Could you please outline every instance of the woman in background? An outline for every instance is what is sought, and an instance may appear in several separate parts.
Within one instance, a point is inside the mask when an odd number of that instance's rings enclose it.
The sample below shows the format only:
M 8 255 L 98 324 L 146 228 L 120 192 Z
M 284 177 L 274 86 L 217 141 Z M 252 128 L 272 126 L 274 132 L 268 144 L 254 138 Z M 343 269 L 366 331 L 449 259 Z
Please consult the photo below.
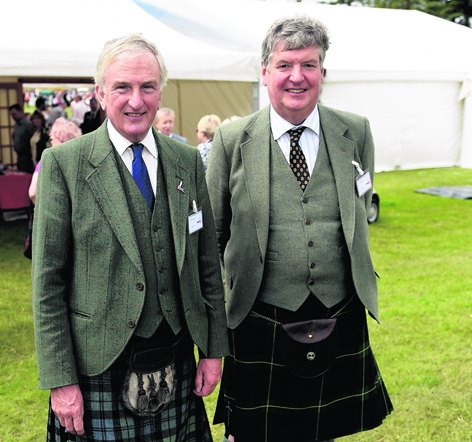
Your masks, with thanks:
M 197 137 L 200 144 L 197 147 L 200 152 L 202 158 L 205 174 L 207 169 L 207 159 L 210 152 L 211 145 L 216 128 L 221 125 L 221 119 L 216 115 L 207 115 L 201 118 L 197 126 Z
M 30 140 L 32 156 L 33 161 L 35 165 L 40 161 L 42 153 L 46 148 L 51 146 L 50 140 L 48 132 L 46 128 L 46 122 L 43 114 L 37 110 L 31 115 L 31 121 L 36 130 L 35 131 Z
M 49 136 L 51 145 L 54 146 L 58 145 L 76 137 L 82 135 L 81 131 L 74 122 L 68 121 L 62 117 L 61 117 L 56 120 L 51 128 Z M 40 162 L 38 162 L 34 171 L 31 183 L 29 190 L 29 196 L 33 203 L 35 203 L 37 182 L 40 166 Z

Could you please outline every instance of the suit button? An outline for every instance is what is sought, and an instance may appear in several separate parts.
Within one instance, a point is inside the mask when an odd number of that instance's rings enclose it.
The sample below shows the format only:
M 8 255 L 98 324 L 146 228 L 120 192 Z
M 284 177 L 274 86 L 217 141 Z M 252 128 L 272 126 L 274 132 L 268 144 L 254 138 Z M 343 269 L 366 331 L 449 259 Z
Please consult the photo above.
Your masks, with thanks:
M 311 224 L 312 221 L 309 219 L 305 219 L 304 223 L 307 225 Z
M 316 264 L 314 262 L 310 262 L 309 267 L 310 268 L 314 268 Z
M 165 268 L 161 266 L 161 268 L 160 266 L 158 270 L 159 272 L 160 273 L 164 273 L 165 269 Z
M 311 247 L 314 245 L 314 242 L 310 240 L 310 242 L 309 240 L 307 244 L 310 248 Z
M 130 318 L 127 322 L 127 326 L 130 328 L 134 328 L 135 324 L 136 323 L 132 320 Z
M 165 288 L 161 288 L 159 291 L 160 294 L 165 294 L 167 291 L 167 289 Z
M 315 281 L 313 280 L 309 280 L 308 283 L 308 285 L 312 286 L 313 284 L 314 286 Z
M 156 232 L 158 231 L 158 227 L 157 226 L 153 226 L 153 231 Z
M 144 285 L 142 283 L 138 283 L 137 282 L 136 287 L 139 291 L 142 291 L 144 289 Z
M 302 200 L 302 202 L 306 204 L 306 202 L 307 204 L 309 200 L 308 199 L 308 198 L 304 197 Z
M 162 250 L 162 247 L 160 246 L 156 246 L 155 249 L 158 253 L 159 252 Z

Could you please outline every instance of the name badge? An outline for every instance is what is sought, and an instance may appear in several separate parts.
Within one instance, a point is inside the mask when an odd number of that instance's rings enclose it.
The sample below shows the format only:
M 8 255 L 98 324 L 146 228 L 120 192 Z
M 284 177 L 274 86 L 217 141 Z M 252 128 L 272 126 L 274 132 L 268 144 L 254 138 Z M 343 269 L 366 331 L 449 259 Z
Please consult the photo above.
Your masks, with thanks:
M 362 176 L 360 176 L 356 177 L 356 183 L 358 194 L 359 197 L 363 196 L 366 192 L 372 188 L 372 184 L 369 170 L 367 168 Z
M 360 197 L 362 197 L 366 192 L 372 188 L 372 183 L 369 170 L 367 169 L 363 172 L 358 162 L 352 161 L 352 163 L 356 168 L 359 174 L 356 178 L 356 185 L 359 198 Z
M 202 210 L 200 206 L 198 209 L 195 201 L 193 201 L 193 210 L 189 212 L 188 216 L 188 220 L 189 234 L 191 234 L 203 228 L 203 221 Z

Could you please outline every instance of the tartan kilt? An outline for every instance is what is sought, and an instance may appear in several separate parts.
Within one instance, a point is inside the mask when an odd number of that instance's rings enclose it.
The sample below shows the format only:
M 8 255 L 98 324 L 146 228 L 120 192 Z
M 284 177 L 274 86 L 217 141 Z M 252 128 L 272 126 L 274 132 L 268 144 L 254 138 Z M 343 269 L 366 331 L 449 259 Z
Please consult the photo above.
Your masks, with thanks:
M 231 434 L 238 440 L 246 442 L 282 442 L 295 441 L 300 442 L 332 439 L 375 428 L 380 425 L 385 417 L 392 412 L 393 407 L 376 363 L 369 341 L 365 309 L 356 296 L 337 318 L 339 338 L 338 354 L 332 367 L 325 373 L 315 378 L 301 378 L 291 373 L 285 365 L 281 352 L 280 326 L 262 318 L 249 314 L 235 330 L 229 330 L 231 355 L 225 358 L 223 378 L 214 423 L 225 423 L 227 435 Z M 328 311 L 313 295 L 311 300 L 306 302 L 299 310 L 304 312 L 325 311 L 321 315 L 305 314 L 301 315 L 257 301 L 252 310 L 283 323 L 287 323 L 327 317 Z
M 193 393 L 196 371 L 193 342 L 187 337 L 179 344 L 180 348 L 175 360 L 178 383 L 175 395 L 167 407 L 159 415 L 152 417 L 139 417 L 134 415 L 125 408 L 120 398 L 121 394 L 121 383 L 124 378 L 127 365 L 122 363 L 115 363 L 111 368 L 101 375 L 93 377 L 80 376 L 79 384 L 84 400 L 84 426 L 85 434 L 81 436 L 69 434 L 61 424 L 49 405 L 47 436 L 47 442 L 88 441 L 147 442 L 212 442 L 212 437 L 202 398 L 197 396 Z

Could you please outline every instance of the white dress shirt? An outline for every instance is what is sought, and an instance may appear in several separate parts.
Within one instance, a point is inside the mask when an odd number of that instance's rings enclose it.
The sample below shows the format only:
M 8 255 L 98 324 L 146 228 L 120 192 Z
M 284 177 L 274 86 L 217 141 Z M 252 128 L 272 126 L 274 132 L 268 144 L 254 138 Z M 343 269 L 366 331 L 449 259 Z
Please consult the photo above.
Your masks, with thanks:
M 142 152 L 142 156 L 147 168 L 154 195 L 156 196 L 157 177 L 158 159 L 158 153 L 156 143 L 152 132 L 152 128 L 150 128 L 146 136 L 141 142 L 144 147 Z M 132 143 L 121 135 L 114 127 L 110 120 L 108 120 L 107 127 L 109 138 L 129 171 L 132 175 L 132 163 L 134 155 L 133 150 L 131 147 Z
M 270 108 L 270 120 L 272 135 L 279 145 L 288 163 L 290 164 L 290 136 L 286 131 L 302 126 L 306 127 L 299 141 L 300 146 L 307 162 L 307 166 L 311 176 L 313 171 L 319 147 L 320 123 L 317 104 L 311 114 L 306 118 L 304 122 L 297 126 L 295 126 L 284 119 L 276 112 L 272 106 Z

